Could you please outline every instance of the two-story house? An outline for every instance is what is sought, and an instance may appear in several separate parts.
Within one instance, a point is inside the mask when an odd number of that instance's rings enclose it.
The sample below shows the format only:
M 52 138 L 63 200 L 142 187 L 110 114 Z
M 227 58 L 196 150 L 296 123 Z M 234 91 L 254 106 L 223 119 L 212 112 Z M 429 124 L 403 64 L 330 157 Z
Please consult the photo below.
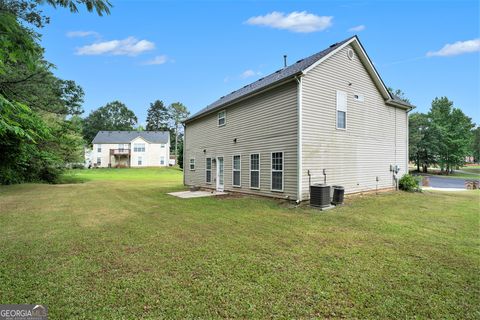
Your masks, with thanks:
M 323 182 L 325 172 L 328 184 L 344 186 L 347 193 L 393 188 L 400 177 L 408 171 L 408 112 L 413 107 L 390 93 L 356 35 L 322 51 L 283 68 L 219 99 L 185 121 L 184 168 L 184 183 L 220 190 L 229 190 L 302 201 L 309 198 L 309 184 Z
M 92 162 L 95 167 L 127 167 L 168 166 L 170 157 L 170 137 L 169 132 L 159 131 L 99 131 L 92 142 L 93 146 L 91 154 Z

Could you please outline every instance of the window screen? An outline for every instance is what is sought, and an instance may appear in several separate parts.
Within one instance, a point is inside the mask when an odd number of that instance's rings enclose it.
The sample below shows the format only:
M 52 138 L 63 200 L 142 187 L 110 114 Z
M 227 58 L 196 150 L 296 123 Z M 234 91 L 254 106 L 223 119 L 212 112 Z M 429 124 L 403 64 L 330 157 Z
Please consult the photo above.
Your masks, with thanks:
M 260 186 L 260 171 L 259 154 L 251 154 L 250 157 L 250 187 L 253 188 L 259 188 Z
M 237 155 L 233 156 L 233 181 L 232 185 L 234 186 L 238 186 L 238 188 L 241 184 L 241 160 L 240 155 Z
M 211 173 L 212 163 L 211 158 L 206 158 L 206 178 L 205 176 L 206 183 L 211 183 L 211 177 L 212 171 Z
M 277 153 L 272 153 L 271 164 L 272 162 L 271 179 L 272 177 L 271 186 L 272 190 L 279 191 L 283 191 L 283 152 L 275 152 Z

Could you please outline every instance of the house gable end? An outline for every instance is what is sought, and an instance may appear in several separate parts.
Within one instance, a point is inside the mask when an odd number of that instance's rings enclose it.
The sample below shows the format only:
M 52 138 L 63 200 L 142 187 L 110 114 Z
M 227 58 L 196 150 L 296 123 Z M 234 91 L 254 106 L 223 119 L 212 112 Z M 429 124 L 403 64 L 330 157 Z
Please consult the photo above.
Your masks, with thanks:
M 345 48 L 349 46 L 353 49 L 355 54 L 354 58 L 358 58 L 362 63 L 370 76 L 370 77 L 375 84 L 379 92 L 386 101 L 394 100 L 373 64 L 360 42 L 356 36 L 343 44 L 315 63 L 308 68 L 303 71 L 304 75 L 308 73 L 326 60 L 339 53 Z

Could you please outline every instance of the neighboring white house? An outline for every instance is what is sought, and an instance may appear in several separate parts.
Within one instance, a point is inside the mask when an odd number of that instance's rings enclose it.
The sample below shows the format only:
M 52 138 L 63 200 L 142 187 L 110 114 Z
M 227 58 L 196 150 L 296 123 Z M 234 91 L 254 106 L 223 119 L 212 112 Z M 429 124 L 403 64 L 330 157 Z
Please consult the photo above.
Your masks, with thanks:
M 296 200 L 309 200 L 309 183 L 322 183 L 326 172 L 328 184 L 344 186 L 347 193 L 393 188 L 400 177 L 408 171 L 408 112 L 413 107 L 392 94 L 386 87 L 357 37 L 353 36 L 309 57 L 296 62 L 222 97 L 185 121 L 184 160 L 184 183 L 213 189 L 235 191 Z
M 92 142 L 93 146 L 91 153 L 92 162 L 94 167 L 136 167 L 169 166 L 170 152 L 170 137 L 169 132 L 161 131 L 99 131 Z

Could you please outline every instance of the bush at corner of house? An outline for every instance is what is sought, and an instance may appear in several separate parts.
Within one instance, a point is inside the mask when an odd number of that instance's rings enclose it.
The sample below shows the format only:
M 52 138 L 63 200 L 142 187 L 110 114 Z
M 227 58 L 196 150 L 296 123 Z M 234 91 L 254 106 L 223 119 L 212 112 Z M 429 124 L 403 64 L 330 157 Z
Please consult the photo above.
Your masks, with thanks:
M 409 192 L 420 192 L 421 190 L 419 180 L 419 178 L 409 174 L 406 174 L 400 179 L 399 184 L 399 188 L 402 190 Z

